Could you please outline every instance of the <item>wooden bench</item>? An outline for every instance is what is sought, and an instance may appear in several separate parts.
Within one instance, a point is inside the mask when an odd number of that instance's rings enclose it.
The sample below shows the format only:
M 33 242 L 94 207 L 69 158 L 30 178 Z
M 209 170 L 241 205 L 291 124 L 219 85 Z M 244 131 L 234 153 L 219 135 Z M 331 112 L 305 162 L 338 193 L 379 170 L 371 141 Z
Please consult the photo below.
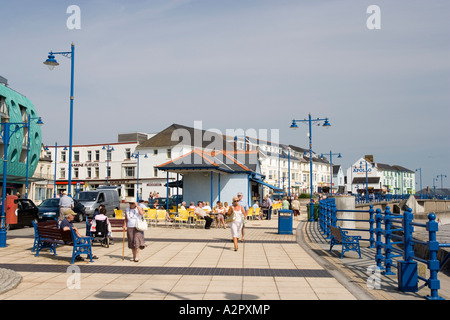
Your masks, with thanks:
M 48 221 L 37 223 L 37 227 L 34 231 L 38 233 L 35 237 L 36 244 L 35 248 L 36 252 L 35 257 L 39 256 L 40 251 L 45 248 L 49 248 L 52 253 L 56 256 L 56 245 L 68 245 L 73 246 L 72 259 L 71 264 L 75 263 L 75 258 L 81 254 L 87 254 L 91 263 L 93 257 L 91 248 L 92 242 L 92 237 L 78 237 L 73 229 L 65 231 L 59 228 L 58 222 L 55 220 Z
M 331 235 L 330 250 L 331 251 L 334 245 L 338 244 L 342 244 L 341 259 L 342 259 L 345 252 L 350 251 L 354 251 L 358 253 L 361 260 L 361 256 L 359 240 L 361 239 L 361 236 L 351 236 L 347 235 L 347 231 L 343 231 L 338 225 L 338 227 L 330 226 Z

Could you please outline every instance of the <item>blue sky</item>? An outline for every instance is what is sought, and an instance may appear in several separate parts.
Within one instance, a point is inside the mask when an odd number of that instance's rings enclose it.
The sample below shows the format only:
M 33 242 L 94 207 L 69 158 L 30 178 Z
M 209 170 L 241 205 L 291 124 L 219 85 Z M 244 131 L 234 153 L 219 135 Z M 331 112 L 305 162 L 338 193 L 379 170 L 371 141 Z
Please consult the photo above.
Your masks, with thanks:
M 341 152 L 344 157 L 339 161 L 345 168 L 366 154 L 373 154 L 376 162 L 401 165 L 412 170 L 422 167 L 423 185 L 433 186 L 432 178 L 445 173 L 444 186 L 450 186 L 449 104 L 450 100 L 450 22 L 448 18 L 450 3 L 444 0 L 383 1 L 347 0 L 336 1 L 262 0 L 56 1 L 0 1 L 2 37 L 0 74 L 9 80 L 10 87 L 24 94 L 32 101 L 45 123 L 42 129 L 45 144 L 68 144 L 70 60 L 57 55 L 60 66 L 51 72 L 42 64 L 50 51 L 69 51 L 71 42 L 76 44 L 74 122 L 74 144 L 116 142 L 118 132 L 157 132 L 176 122 L 193 127 L 195 120 L 202 120 L 204 129 L 215 128 L 224 131 L 228 128 L 279 129 L 280 142 L 308 148 L 307 125 L 295 131 L 289 129 L 292 119 L 305 119 L 310 112 L 313 118 L 328 117 L 332 125 L 329 129 L 313 127 L 313 148 L 316 153 Z M 381 30 L 369 30 L 366 26 L 367 6 L 377 4 L 381 10 Z M 69 30 L 66 25 L 68 5 L 77 4 L 81 10 L 81 30 Z

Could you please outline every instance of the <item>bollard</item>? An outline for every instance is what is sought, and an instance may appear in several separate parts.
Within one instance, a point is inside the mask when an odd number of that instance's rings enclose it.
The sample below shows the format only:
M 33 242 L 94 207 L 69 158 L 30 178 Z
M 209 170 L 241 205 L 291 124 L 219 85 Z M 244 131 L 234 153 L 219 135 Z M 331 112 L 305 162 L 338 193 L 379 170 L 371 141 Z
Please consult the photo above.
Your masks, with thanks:
M 391 228 L 392 222 L 391 220 L 392 218 L 389 205 L 386 207 L 385 216 L 385 229 L 384 233 L 385 237 L 385 248 L 384 246 L 385 254 L 385 271 L 382 273 L 385 275 L 395 275 L 395 273 L 391 270 L 392 264 L 392 246 L 391 242 L 392 234 Z
M 370 244 L 369 248 L 375 248 L 375 244 L 374 235 L 375 231 L 374 226 L 375 219 L 374 221 L 374 212 L 373 205 L 370 205 L 369 214 L 369 220 L 370 230 L 369 228 L 370 235 L 370 239 L 369 237 Z
M 429 234 L 428 249 L 429 247 L 429 256 L 428 267 L 430 271 L 430 277 L 428 280 L 428 286 L 432 294 L 426 297 L 426 299 L 431 300 L 445 300 L 437 294 L 440 287 L 440 282 L 437 277 L 440 267 L 440 263 L 437 259 L 437 253 L 439 249 L 439 243 L 436 239 L 436 233 L 438 230 L 438 224 L 435 220 L 436 218 L 435 214 L 431 213 L 428 216 L 429 221 L 427 222 L 426 227 Z
M 376 254 L 375 258 L 377 266 L 380 270 L 385 270 L 382 266 L 382 262 L 384 259 L 384 257 L 382 253 L 383 243 L 382 239 L 383 231 L 381 225 L 383 217 L 381 213 L 381 209 L 376 209 L 376 213 L 375 217 L 376 223 L 376 230 L 375 228 L 376 234 Z

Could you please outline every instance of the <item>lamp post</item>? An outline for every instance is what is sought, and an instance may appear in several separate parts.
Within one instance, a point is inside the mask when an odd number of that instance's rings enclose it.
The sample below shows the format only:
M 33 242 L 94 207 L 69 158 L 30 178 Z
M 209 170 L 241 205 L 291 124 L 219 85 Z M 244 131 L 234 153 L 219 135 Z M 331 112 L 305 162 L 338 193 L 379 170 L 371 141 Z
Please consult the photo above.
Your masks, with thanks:
M 69 141 L 69 153 L 68 176 L 68 195 L 71 196 L 71 191 L 72 169 L 72 147 L 73 125 L 73 111 L 74 89 L 74 66 L 75 50 L 75 46 L 72 42 L 71 47 L 71 51 L 65 52 L 50 52 L 47 60 L 42 63 L 48 66 L 50 70 L 53 70 L 55 66 L 58 66 L 59 64 L 56 60 L 54 55 L 59 54 L 71 59 L 71 77 L 70 100 L 70 118 Z
M 442 174 L 441 174 L 436 177 L 439 178 L 440 176 L 441 180 L 441 189 L 443 189 L 443 178 L 447 178 L 447 176 Z
M 342 157 L 341 153 L 332 153 L 332 151 L 331 150 L 329 154 L 330 158 L 330 179 L 331 177 L 330 184 L 330 193 L 332 196 L 333 192 L 333 167 L 332 156 L 336 155 L 339 157 L 337 158 L 342 158 Z M 321 154 L 321 158 L 325 157 L 324 156 L 324 154 Z
M 25 199 L 28 199 L 28 185 L 29 165 L 29 160 L 30 142 L 31 124 L 31 120 L 37 120 L 36 124 L 41 125 L 43 124 L 41 117 L 32 117 L 28 116 L 28 121 L 27 128 L 28 126 L 27 139 L 27 147 L 26 166 L 26 173 L 25 192 Z
M 57 152 L 58 146 L 56 141 L 55 144 L 55 161 L 54 178 L 54 192 L 53 194 L 56 199 L 57 191 L 56 185 L 57 177 Z M 47 147 L 46 145 L 45 150 L 49 150 L 48 145 Z M 67 150 L 67 148 L 65 145 L 63 150 Z
M 0 223 L 0 247 L 6 247 L 6 209 L 6 196 L 7 176 L 8 154 L 8 147 L 11 136 L 15 134 L 19 130 L 29 126 L 29 124 L 25 122 L 14 123 L 10 123 L 8 117 L 5 117 L 5 122 L 2 122 L 1 125 L 3 130 L 1 131 L 0 136 L 2 139 L 4 145 L 3 166 L 2 196 L 1 212 Z M 12 132 L 10 126 L 12 125 L 14 126 Z M 39 119 L 40 123 L 42 121 Z
M 422 192 L 423 194 L 422 187 L 422 170 L 423 169 L 419 168 L 415 170 L 416 172 L 419 171 L 420 173 L 420 198 L 422 199 L 423 197 Z
M 292 124 L 291 124 L 290 128 L 294 129 L 298 129 L 297 122 L 299 122 L 308 123 L 309 127 L 309 144 L 310 166 L 310 221 L 314 221 L 313 212 L 314 207 L 313 192 L 313 173 L 312 150 L 312 124 L 317 122 L 321 122 L 324 121 L 323 125 L 322 126 L 326 128 L 330 127 L 331 126 L 327 118 L 322 119 L 318 118 L 314 119 L 311 118 L 311 114 L 309 114 L 308 119 L 298 120 L 292 120 Z
M 106 166 L 106 171 L 107 187 L 109 184 L 109 163 L 111 160 L 111 156 L 112 158 L 111 152 L 114 151 L 114 148 L 107 145 L 108 146 L 103 146 L 103 148 L 102 149 L 107 151 L 106 158 L 107 168 Z
M 139 162 L 140 156 L 144 156 L 144 158 L 148 158 L 147 154 L 141 155 L 139 151 L 136 153 L 134 153 L 130 156 L 137 159 L 137 184 L 136 199 L 138 203 L 139 201 Z

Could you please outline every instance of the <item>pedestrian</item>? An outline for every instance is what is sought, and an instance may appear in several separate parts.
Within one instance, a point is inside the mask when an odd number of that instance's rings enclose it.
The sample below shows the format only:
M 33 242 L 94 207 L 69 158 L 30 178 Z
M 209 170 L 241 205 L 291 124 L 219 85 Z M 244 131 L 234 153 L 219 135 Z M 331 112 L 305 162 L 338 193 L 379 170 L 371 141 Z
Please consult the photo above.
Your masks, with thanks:
M 62 196 L 59 201 L 59 217 L 58 219 L 60 223 L 65 218 L 67 210 L 72 210 L 74 207 L 74 202 L 72 198 L 67 195 L 66 191 L 62 191 Z
M 231 234 L 233 239 L 234 248 L 234 252 L 238 250 L 238 240 L 240 235 L 242 235 L 244 218 L 244 210 L 245 210 L 239 203 L 239 199 L 240 198 L 237 197 L 233 198 L 232 205 L 229 210 L 227 214 L 229 217 L 233 217 L 230 223 Z
M 291 206 L 293 211 L 294 217 L 297 217 L 300 213 L 300 201 L 299 201 L 297 196 L 295 196 L 293 202 L 292 200 Z
M 128 248 L 132 250 L 132 259 L 129 261 L 139 262 L 139 250 L 145 249 L 144 232 L 136 229 L 136 219 L 143 219 L 144 213 L 142 209 L 137 202 L 132 201 L 129 202 L 129 206 L 126 210 L 124 225 L 124 228 L 127 232 Z
M 215 212 L 217 214 L 216 221 L 216 230 L 220 225 L 222 223 L 224 229 L 226 229 L 226 225 L 225 223 L 224 216 L 226 212 L 225 209 L 220 201 L 217 201 Z
M 202 201 L 198 201 L 198 204 L 194 211 L 195 214 L 205 220 L 205 229 L 210 229 L 210 226 L 213 221 L 213 219 L 207 215 L 205 211 L 203 209 L 203 203 Z
M 246 201 L 243 200 L 243 196 L 242 192 L 239 192 L 237 195 L 239 202 L 239 204 L 242 208 L 243 217 L 244 217 L 242 224 L 243 224 L 242 229 L 242 234 L 241 241 L 244 242 L 245 226 L 245 224 L 249 207 Z
M 265 211 L 268 220 L 270 220 L 270 214 L 272 207 L 272 202 L 269 196 L 267 194 L 263 203 L 263 210 L 260 211 L 259 221 L 260 220 L 263 218 Z
M 288 210 L 290 209 L 290 205 L 288 199 L 287 201 L 287 197 L 284 197 L 282 203 L 282 209 L 284 210 Z

